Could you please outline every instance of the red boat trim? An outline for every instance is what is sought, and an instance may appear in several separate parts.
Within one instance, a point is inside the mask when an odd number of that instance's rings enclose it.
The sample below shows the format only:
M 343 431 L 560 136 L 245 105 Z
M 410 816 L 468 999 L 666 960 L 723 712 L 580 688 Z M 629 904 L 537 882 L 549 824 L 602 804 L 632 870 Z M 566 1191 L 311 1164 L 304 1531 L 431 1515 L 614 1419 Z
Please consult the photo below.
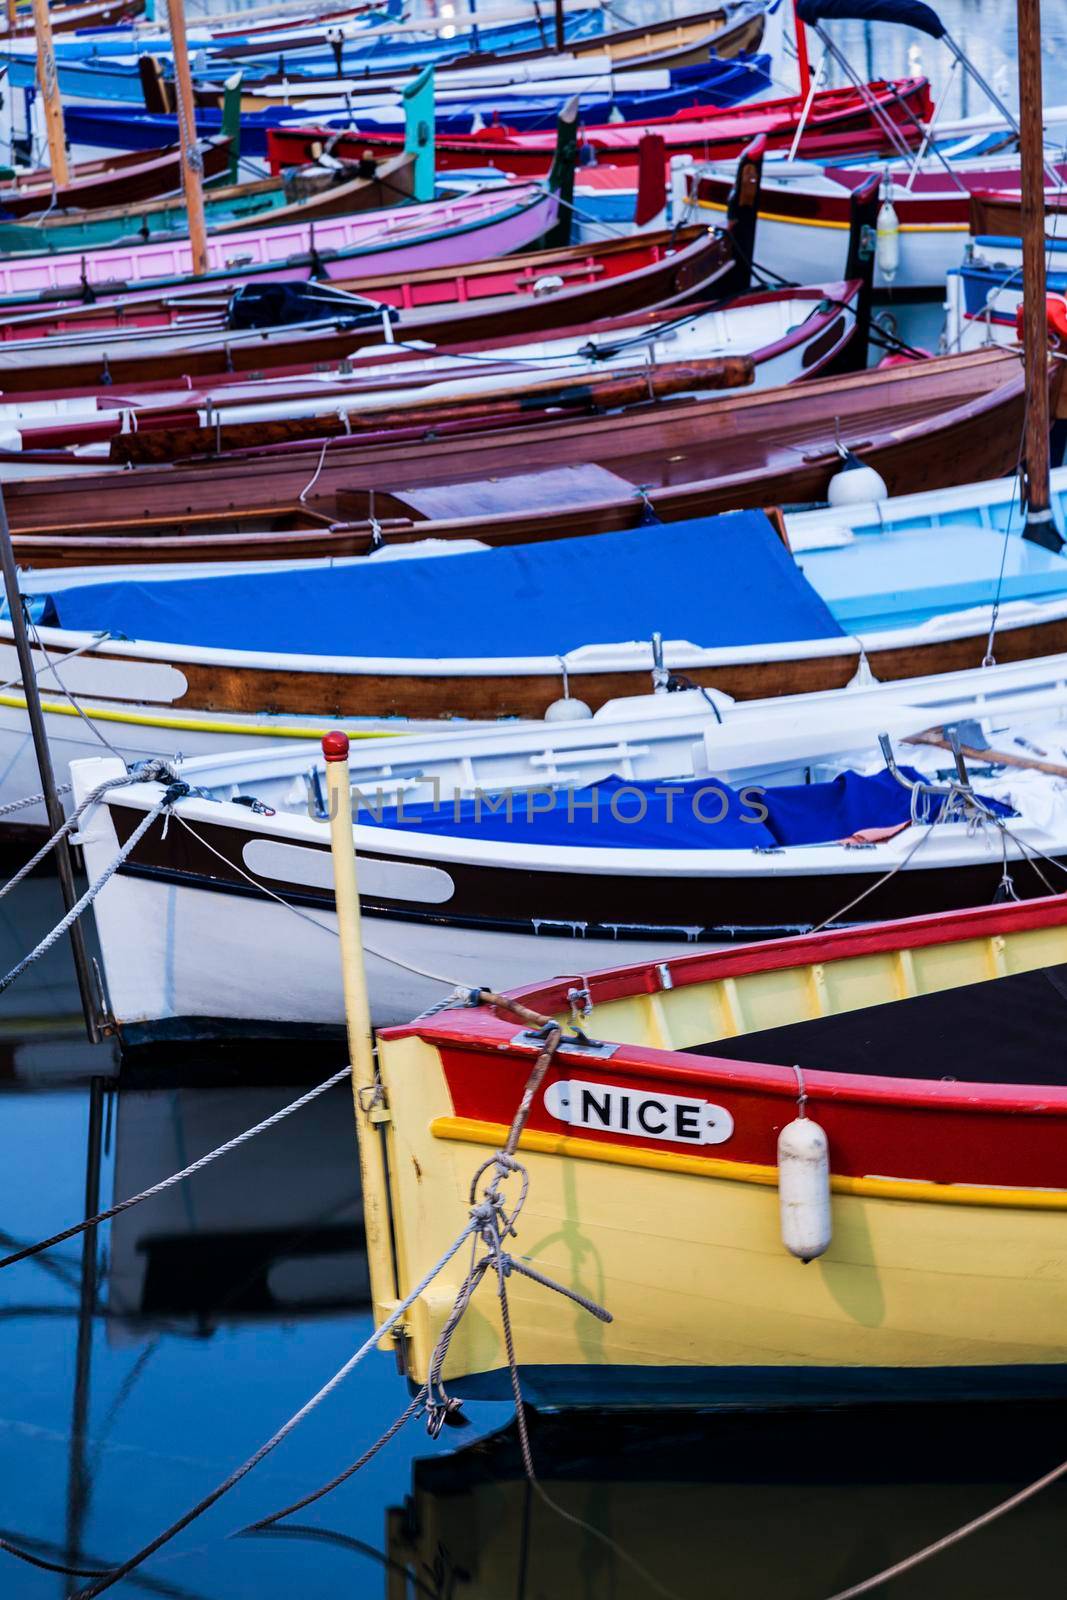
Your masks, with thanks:
M 827 1134 L 838 1179 L 1028 1191 L 1067 1190 L 1067 1088 L 810 1071 L 804 1072 L 809 1108 Z M 711 1102 L 733 1120 L 729 1138 L 710 1146 L 689 1139 L 639 1138 L 612 1128 L 582 1124 L 582 1140 L 611 1151 L 648 1149 L 657 1159 L 672 1153 L 698 1163 L 726 1159 L 747 1168 L 775 1168 L 777 1133 L 795 1114 L 797 1083 L 793 1069 L 629 1044 L 614 1045 L 608 1054 L 565 1044 L 552 1060 L 543 1089 L 575 1076 L 584 1085 L 612 1088 L 619 1097 L 670 1095 Z M 681 987 L 744 973 L 760 973 L 862 955 L 910 950 L 1034 929 L 1062 927 L 1067 919 L 1067 896 L 1053 899 L 929 916 L 862 929 L 796 937 L 754 947 L 677 958 L 666 964 L 647 963 L 517 991 L 525 1005 L 542 1012 L 567 1014 L 573 987 L 586 987 L 595 1006 L 611 999 L 660 992 L 665 987 Z M 384 1031 L 385 1039 L 418 1036 L 438 1049 L 456 1119 L 495 1130 L 509 1123 L 538 1043 L 524 1034 L 509 1013 L 482 1007 L 447 1010 L 430 1021 Z M 552 1115 L 540 1093 L 526 1124 L 531 1133 L 557 1140 L 574 1129 Z M 947 1065 L 962 1073 L 963 1062 Z

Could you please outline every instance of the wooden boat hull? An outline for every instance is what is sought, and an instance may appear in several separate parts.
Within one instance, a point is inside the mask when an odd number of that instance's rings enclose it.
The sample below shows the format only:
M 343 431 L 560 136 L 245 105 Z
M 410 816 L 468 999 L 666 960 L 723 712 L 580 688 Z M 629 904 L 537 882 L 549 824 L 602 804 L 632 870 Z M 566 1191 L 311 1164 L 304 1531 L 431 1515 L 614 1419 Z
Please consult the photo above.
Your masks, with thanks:
M 550 250 L 529 250 L 511 256 L 463 264 L 450 268 L 331 279 L 339 290 L 359 293 L 404 312 L 453 311 L 468 304 L 472 310 L 487 301 L 506 302 L 508 316 L 528 315 L 527 303 L 537 304 L 546 297 L 534 292 L 536 285 L 553 276 L 563 281 L 553 298 L 566 295 L 565 306 L 571 307 L 571 291 L 595 289 L 600 293 L 581 298 L 576 309 L 592 316 L 621 314 L 693 289 L 700 279 L 674 281 L 673 271 L 691 263 L 693 245 L 706 245 L 715 232 L 699 225 L 612 238 Z M 49 335 L 174 326 L 190 314 L 215 317 L 214 327 L 222 321 L 228 302 L 227 289 L 217 286 L 206 292 L 193 287 L 160 296 L 147 291 L 99 295 L 93 302 L 70 301 L 14 311 L 0 323 L 0 342 Z M 653 267 L 661 267 L 664 279 L 649 286 L 635 275 Z M 584 320 L 567 309 L 566 320 Z
M 1007 183 L 1001 188 L 972 191 L 970 195 L 969 216 L 969 232 L 972 237 L 984 236 L 1021 238 L 1023 233 L 1021 191 L 1013 184 Z M 1060 195 L 1048 192 L 1045 199 L 1045 229 L 1047 237 L 1063 239 L 1067 230 L 1067 209 Z
M 580 1293 L 608 1304 L 614 1321 L 591 1338 L 586 1324 L 538 1286 L 517 1281 L 509 1293 L 524 1392 L 534 1405 L 707 1404 L 729 1407 L 886 1400 L 1003 1398 L 1067 1392 L 1067 1354 L 1060 1317 L 1067 1281 L 1059 1272 L 1043 1282 L 1043 1263 L 1061 1258 L 1066 1219 L 1053 1193 L 1041 1211 L 976 1199 L 958 1204 L 910 1196 L 907 1182 L 886 1181 L 883 1195 L 840 1187 L 833 1200 L 835 1244 L 817 1269 L 805 1273 L 781 1246 L 773 1161 L 752 1165 L 637 1146 L 613 1161 L 600 1144 L 534 1129 L 519 1146 L 531 1185 L 520 1238 L 537 1241 L 537 1269 Z M 481 1112 L 459 1118 L 438 1051 L 399 1041 L 387 1046 L 383 1079 L 392 1114 L 396 1206 L 417 1246 L 403 1264 L 401 1290 L 414 1281 L 413 1261 L 431 1261 L 463 1222 L 454 1198 L 507 1129 Z M 444 1376 L 451 1393 L 507 1399 L 508 1380 L 496 1318 L 465 1319 Z M 449 1273 L 409 1320 L 409 1367 L 419 1382 L 460 1281 Z M 777 1119 L 789 1117 L 789 1086 L 784 1084 Z M 514 1071 L 506 1083 L 517 1102 L 523 1079 Z
M 215 327 L 200 322 L 184 339 L 180 330 L 120 328 L 87 346 L 42 335 L 49 342 L 23 351 L 18 335 L 0 341 L 0 386 L 6 394 L 40 392 L 45 381 L 52 390 L 97 389 L 106 373 L 108 384 L 158 389 L 161 379 L 218 379 L 223 383 L 252 372 L 271 374 L 304 370 L 316 363 L 340 362 L 363 346 L 383 343 L 383 323 L 231 334 L 217 314 Z M 539 277 L 551 276 L 551 252 L 545 271 L 514 269 L 501 262 L 500 279 L 517 276 L 520 286 L 511 295 L 436 305 L 427 293 L 425 307 L 403 312 L 399 331 L 404 339 L 448 345 L 522 336 L 700 298 L 718 298 L 737 291 L 748 278 L 735 259 L 727 236 L 702 230 L 673 252 L 666 242 L 650 247 L 648 265 L 604 280 L 578 283 L 544 295 L 532 291 Z M 445 291 L 441 273 L 412 274 L 416 292 L 420 275 Z M 376 299 L 374 283 L 359 281 L 357 292 Z M 91 311 L 84 320 L 93 332 Z
M 70 170 L 70 182 L 66 188 L 54 192 L 54 204 L 60 208 L 90 209 L 129 201 L 145 201 L 173 191 L 181 185 L 181 148 L 176 144 L 161 150 L 137 151 L 73 165 Z M 0 209 L 14 216 L 25 216 L 53 205 L 53 188 L 50 170 L 45 168 L 17 176 L 12 186 L 0 189 Z M 229 139 L 214 136 L 204 141 L 202 153 L 205 179 L 217 178 L 227 171 L 229 164 Z
M 1067 1278 L 1062 1267 L 1067 1208 L 1061 1140 L 1067 1089 L 1047 1086 L 1040 1061 L 1030 1063 L 1040 1086 L 996 1081 L 994 1061 L 973 1062 L 981 1083 L 863 1075 L 880 1066 L 878 1045 L 853 1071 L 824 1072 L 805 1064 L 807 1111 L 828 1135 L 833 1241 L 815 1265 L 803 1266 L 783 1246 L 779 1217 L 776 1135 L 796 1113 L 797 1078 L 793 1068 L 719 1059 L 696 1043 L 722 1028 L 714 1009 L 732 998 L 747 1009 L 747 1029 L 815 1014 L 817 986 L 829 1015 L 910 995 L 927 996 L 1003 972 L 1035 971 L 1065 958 L 1063 898 L 1054 901 L 894 925 L 684 962 L 666 995 L 650 967 L 586 980 L 593 1009 L 582 1025 L 608 1046 L 563 1045 L 536 1097 L 516 1154 L 530 1178 L 515 1253 L 535 1251 L 538 1269 L 611 1310 L 607 1327 L 560 1308 L 555 1296 L 525 1279 L 509 1278 L 509 1299 L 523 1387 L 534 1403 L 765 1405 L 887 1399 L 972 1399 L 1063 1392 L 1067 1371 L 1062 1315 Z M 389 1116 L 385 1138 L 392 1235 L 371 1245 L 372 1282 L 380 1320 L 387 1301 L 409 1289 L 463 1224 L 466 1184 L 505 1135 L 539 1046 L 502 1010 L 449 1013 L 379 1037 L 379 1063 Z M 457 1395 L 506 1395 L 508 1379 L 498 1318 L 485 1314 L 463 1318 L 444 1369 L 445 1387 Z M 420 1383 L 465 1269 L 456 1265 L 416 1302 L 399 1341 L 409 1376 Z M 567 1016 L 571 978 L 521 998 Z M 678 1104 L 718 1118 L 710 1144 L 675 1117 Z M 633 1109 L 635 1127 L 597 1121 L 605 1098 Z M 952 1065 L 966 1081 L 967 1060 Z
M 412 199 L 414 157 L 401 154 L 382 164 L 381 170 L 372 177 L 349 179 L 300 200 L 287 200 L 280 180 L 262 180 L 208 192 L 204 199 L 205 220 L 210 233 L 238 234 L 248 229 L 308 222 L 372 210 L 384 210 Z M 50 219 L 31 217 L 16 223 L 0 223 L 0 255 L 39 254 L 42 248 L 57 252 L 103 248 L 160 236 L 181 239 L 188 231 L 184 197 L 165 202 L 150 202 L 94 211 L 88 215 Z
M 85 473 L 77 479 L 13 485 L 6 499 L 21 558 L 77 560 L 77 549 L 144 551 L 157 535 L 240 531 L 241 524 L 274 530 L 262 553 L 363 553 L 371 547 L 370 506 L 392 542 L 434 537 L 474 537 L 496 545 L 636 526 L 651 511 L 665 521 L 741 507 L 822 501 L 838 464 L 834 419 L 846 419 L 841 438 L 882 474 L 892 495 L 971 482 L 977 466 L 992 477 L 1013 474 L 1023 406 L 1022 380 L 1015 359 L 1005 350 L 990 351 L 774 389 L 602 418 L 424 440 L 332 442 L 320 465 L 318 448 L 239 454 L 215 461 L 208 476 L 198 467 L 144 468 L 135 475 Z M 323 533 L 308 537 L 308 513 L 322 517 Z M 434 495 L 432 510 L 420 492 L 430 486 L 456 492 Z M 200 549 L 227 552 L 224 540 Z
M 293 666 L 238 665 L 240 652 L 204 652 L 202 661 L 172 646 L 104 644 L 78 656 L 91 672 L 102 661 L 115 664 L 113 672 L 100 674 L 116 686 L 112 693 L 81 692 L 89 714 L 120 727 L 147 722 L 157 728 L 154 750 L 165 732 L 179 736 L 182 728 L 214 734 L 214 747 L 232 731 L 227 719 L 238 718 L 241 734 L 268 744 L 277 733 L 273 718 L 293 719 L 294 727 L 280 736 L 308 738 L 331 717 L 383 726 L 396 717 L 417 722 L 540 718 L 561 693 L 559 671 L 486 670 L 490 663 L 473 663 L 466 671 L 426 662 L 424 672 L 413 674 L 402 664 L 348 662 L 344 668 L 316 670 L 313 657 L 289 658 Z M 843 688 L 856 673 L 861 651 L 855 641 L 826 656 L 781 650 L 775 660 L 701 666 L 679 660 L 671 664 L 694 681 L 744 700 Z M 957 623 L 956 636 L 866 651 L 870 668 L 879 681 L 902 680 L 981 666 L 988 640 L 988 617 Z M 609 701 L 646 690 L 649 666 L 637 650 L 632 668 L 617 670 L 590 669 L 578 662 L 570 666 L 571 690 L 595 711 Z M 1041 623 L 1013 626 L 1003 621 L 997 633 L 997 660 L 1008 664 L 1067 651 L 1067 617 Z M 85 646 L 86 638 L 45 629 L 46 646 L 60 669 L 67 651 Z M 12 692 L 0 700 L 16 714 L 3 719 L 9 733 L 23 715 L 24 701 Z M 61 721 L 51 729 L 59 745 L 70 731 Z M 0 622 L 0 645 L 11 639 L 10 624 Z M 153 670 L 156 662 L 167 664 L 161 681 Z
M 62 4 L 50 7 L 50 21 L 52 30 L 59 33 L 116 27 L 142 14 L 145 8 L 144 0 L 91 0 L 85 4 Z M 33 38 L 35 30 L 32 23 L 19 23 L 8 36 Z

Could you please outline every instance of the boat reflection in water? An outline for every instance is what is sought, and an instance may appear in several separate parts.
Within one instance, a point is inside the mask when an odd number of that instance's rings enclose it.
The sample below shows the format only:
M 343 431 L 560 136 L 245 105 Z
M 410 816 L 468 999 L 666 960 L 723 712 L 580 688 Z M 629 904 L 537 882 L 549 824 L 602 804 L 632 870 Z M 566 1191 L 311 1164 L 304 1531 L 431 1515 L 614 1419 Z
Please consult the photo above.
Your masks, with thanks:
M 530 1416 L 531 1443 L 540 1484 L 556 1511 L 525 1480 L 514 1424 L 454 1454 L 415 1461 L 410 1496 L 388 1514 L 388 1600 L 417 1595 L 483 1600 L 583 1597 L 643 1600 L 657 1592 L 683 1597 L 775 1596 L 780 1600 L 821 1600 L 887 1567 L 987 1509 L 1063 1459 L 1067 1405 L 1044 1404 L 979 1410 L 945 1406 L 732 1416 L 703 1414 Z M 1067 1486 L 1061 1481 L 1015 1512 L 877 1593 L 912 1600 L 994 1600 L 1011 1593 L 1032 1599 L 1062 1593 L 1062 1532 Z
M 117 1217 L 112 1225 L 107 1281 L 110 1338 L 117 1341 L 157 1324 L 192 1323 L 197 1332 L 252 1319 L 286 1320 L 369 1309 L 369 1290 L 358 1169 L 347 1085 L 342 1083 L 289 1119 L 226 1155 L 188 1181 Z M 114 1200 L 139 1192 L 229 1140 L 305 1092 L 305 1086 L 240 1086 L 120 1089 L 117 1100 Z

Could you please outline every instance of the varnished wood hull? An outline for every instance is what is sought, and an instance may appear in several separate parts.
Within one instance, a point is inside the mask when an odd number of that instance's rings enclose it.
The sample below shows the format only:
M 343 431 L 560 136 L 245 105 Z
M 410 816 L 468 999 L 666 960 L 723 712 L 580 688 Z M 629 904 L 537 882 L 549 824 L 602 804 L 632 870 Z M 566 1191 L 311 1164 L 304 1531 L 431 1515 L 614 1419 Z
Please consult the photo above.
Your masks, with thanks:
M 0 189 L 0 209 L 14 216 L 25 216 L 49 207 L 86 209 L 148 199 L 171 192 L 181 185 L 181 158 L 179 145 L 160 150 L 131 152 L 71 166 L 69 186 L 53 192 L 50 170 L 46 168 L 18 176 L 11 186 Z M 229 163 L 229 139 L 211 138 L 203 142 L 204 177 L 208 179 L 217 177 L 226 171 Z
M 591 321 L 657 305 L 671 305 L 696 297 L 714 299 L 741 288 L 741 276 L 726 236 L 703 229 L 673 255 L 665 247 L 659 259 L 631 273 L 542 295 L 518 291 L 501 300 L 467 306 L 447 305 L 403 312 L 403 337 L 441 344 L 510 337 Z M 105 357 L 108 383 L 158 388 L 160 380 L 190 378 L 226 381 L 227 375 L 305 370 L 315 363 L 338 362 L 365 345 L 382 343 L 383 325 L 375 323 L 345 329 L 273 335 L 271 345 L 231 343 L 226 346 L 227 368 L 217 339 L 198 348 L 194 336 L 186 349 L 155 351 L 147 340 L 143 349 L 120 356 L 100 344 L 83 351 L 72 345 L 62 358 L 43 368 L 27 355 L 24 365 L 18 365 L 17 342 L 0 376 L 4 393 L 43 393 L 43 379 L 52 391 L 94 391 L 103 381 Z M 373 298 L 373 285 L 355 280 L 350 287 Z
M 1013 473 L 1023 406 L 1023 382 L 1013 355 L 996 350 L 773 390 L 740 391 L 720 399 L 639 408 L 623 415 L 430 440 L 331 442 L 320 464 L 318 447 L 230 456 L 213 462 L 209 472 L 196 465 L 18 484 L 9 487 L 6 503 L 22 561 L 43 564 L 173 555 L 184 529 L 200 538 L 197 555 L 359 554 L 371 547 L 370 514 L 380 519 L 390 542 L 434 537 L 476 537 L 497 545 L 635 526 L 648 512 L 668 521 L 733 508 L 820 501 L 840 463 L 833 437 L 839 420 L 842 439 L 881 473 L 893 495 Z M 593 495 L 569 501 L 557 474 L 593 465 L 600 472 Z M 454 494 L 438 496 L 432 521 L 419 509 L 417 491 L 423 486 L 454 487 Z M 556 472 L 551 499 L 538 492 L 538 472 Z M 471 515 L 474 500 L 466 485 L 478 485 L 478 506 L 489 496 L 492 509 Z M 321 533 L 308 528 L 309 515 L 323 519 Z M 246 542 L 240 528 L 251 525 L 257 533 Z

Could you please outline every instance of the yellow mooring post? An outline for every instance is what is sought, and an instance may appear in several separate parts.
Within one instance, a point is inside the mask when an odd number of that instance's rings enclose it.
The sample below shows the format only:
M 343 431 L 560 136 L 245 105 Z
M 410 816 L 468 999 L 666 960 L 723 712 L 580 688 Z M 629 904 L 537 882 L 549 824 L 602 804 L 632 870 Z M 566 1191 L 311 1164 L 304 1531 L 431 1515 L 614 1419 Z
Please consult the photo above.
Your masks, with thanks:
M 363 1193 L 364 1221 L 373 1300 L 377 1309 L 395 1299 L 396 1291 L 389 1234 L 383 1123 L 387 1120 L 375 1064 L 363 949 L 349 773 L 349 737 L 342 731 L 331 731 L 321 738 L 326 767 L 327 795 L 344 998 Z

